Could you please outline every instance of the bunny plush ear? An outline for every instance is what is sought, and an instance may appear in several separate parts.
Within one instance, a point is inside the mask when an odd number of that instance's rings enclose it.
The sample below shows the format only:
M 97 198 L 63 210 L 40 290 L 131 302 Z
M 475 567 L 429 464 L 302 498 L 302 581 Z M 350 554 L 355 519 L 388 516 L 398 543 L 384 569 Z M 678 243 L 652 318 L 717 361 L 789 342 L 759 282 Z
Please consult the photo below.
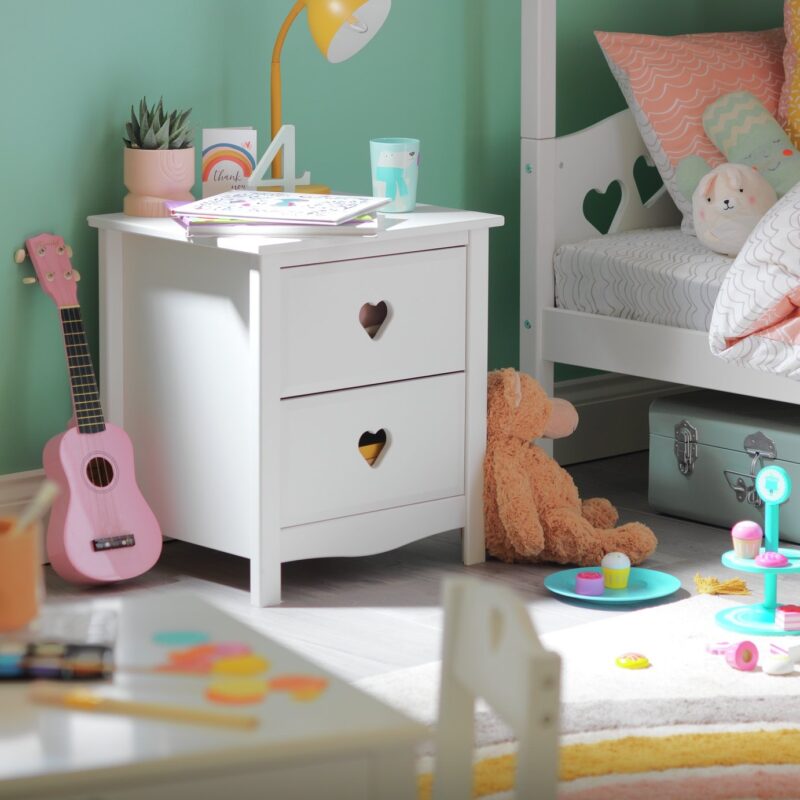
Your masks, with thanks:
M 713 191 L 718 176 L 717 172 L 709 172 L 701 178 L 699 183 L 695 191 L 698 196 L 710 196 Z
M 751 169 L 743 165 L 731 163 L 721 165 L 718 169 L 725 178 L 730 187 L 736 189 L 742 189 L 749 176 Z

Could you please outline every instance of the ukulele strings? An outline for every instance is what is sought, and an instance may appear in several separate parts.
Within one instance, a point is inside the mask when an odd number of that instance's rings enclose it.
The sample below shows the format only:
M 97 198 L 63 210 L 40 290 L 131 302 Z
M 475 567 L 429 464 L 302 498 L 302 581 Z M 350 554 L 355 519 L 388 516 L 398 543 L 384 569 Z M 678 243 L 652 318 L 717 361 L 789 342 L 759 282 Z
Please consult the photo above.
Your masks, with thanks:
M 89 461 L 95 465 L 95 474 L 102 472 L 100 476 L 101 487 L 95 487 L 100 489 L 100 494 L 103 502 L 106 507 L 106 529 L 103 533 L 107 536 L 119 533 L 116 524 L 112 525 L 118 518 L 116 511 L 114 493 L 105 491 L 109 488 L 113 477 L 109 472 L 110 463 L 102 454 Z M 85 335 L 85 330 L 81 319 L 81 328 L 83 332 L 83 340 L 84 354 L 86 363 L 85 368 L 87 374 L 91 381 L 94 395 L 92 420 L 92 426 L 99 425 L 98 416 L 105 430 L 105 421 L 100 402 L 99 387 Z M 80 317 L 80 307 L 74 310 Z M 110 503 L 111 509 L 107 508 Z
M 83 402 L 91 408 L 84 412 L 85 421 L 81 421 L 81 413 L 73 390 L 73 400 L 79 436 L 86 436 L 88 432 L 84 433 L 81 429 L 82 424 L 89 428 L 99 424 L 98 413 L 103 414 L 100 410 L 99 389 L 88 347 L 79 306 L 67 309 L 68 321 L 72 323 L 73 335 L 80 339 L 78 360 L 82 363 L 76 365 L 75 377 L 79 379 L 77 385 L 91 392 L 92 400 Z M 86 437 L 82 441 L 86 476 L 95 490 L 93 501 L 104 530 L 100 532 L 104 535 L 118 534 L 115 525 L 112 530 L 112 521 L 117 517 L 113 492 L 110 498 L 104 490 L 110 485 L 112 477 L 109 473 L 107 460 L 101 455 L 96 454 L 92 457 L 92 442 Z M 77 396 L 87 397 L 88 393 L 84 392 Z M 71 379 L 71 386 L 75 385 Z M 98 481 L 102 486 L 97 486 Z
M 73 359 L 79 359 L 73 352 L 81 350 L 80 338 L 73 307 L 61 308 L 65 348 L 73 409 L 78 433 L 81 434 L 81 419 L 80 404 L 85 401 L 86 391 L 83 385 L 82 370 L 78 364 L 73 364 Z M 89 445 L 86 439 L 79 437 L 80 447 L 83 455 L 82 464 L 89 464 Z M 103 511 L 96 498 L 93 498 L 99 520 L 103 515 Z
M 104 489 L 110 485 L 111 481 L 107 466 L 109 462 L 102 456 L 95 455 L 88 463 L 96 480 L 101 470 L 102 474 L 99 478 L 102 486 L 98 487 L 92 482 L 96 489 L 100 489 L 100 496 L 97 504 L 102 503 L 105 511 L 106 520 L 103 535 L 112 535 L 117 533 L 116 528 L 111 529 L 111 522 L 117 518 L 113 494 L 107 495 Z M 80 320 L 83 342 L 84 358 L 83 373 L 90 382 L 94 398 L 90 404 L 92 408 L 90 419 L 94 420 L 88 427 L 92 427 L 98 424 L 97 414 L 102 415 L 99 398 L 99 386 L 94 371 L 79 307 L 74 310 L 76 317 Z

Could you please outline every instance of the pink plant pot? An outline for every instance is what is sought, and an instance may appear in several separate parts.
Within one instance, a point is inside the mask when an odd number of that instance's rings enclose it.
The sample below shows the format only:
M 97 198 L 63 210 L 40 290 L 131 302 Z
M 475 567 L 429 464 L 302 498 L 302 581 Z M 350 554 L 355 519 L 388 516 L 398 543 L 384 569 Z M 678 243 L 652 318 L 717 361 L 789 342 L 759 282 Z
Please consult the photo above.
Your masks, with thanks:
M 126 147 L 124 151 L 124 183 L 129 192 L 124 199 L 123 210 L 126 215 L 149 217 L 165 217 L 170 215 L 164 204 L 164 200 L 172 200 L 190 202 L 194 199 L 190 191 L 195 182 L 195 148 L 168 150 L 149 150 Z

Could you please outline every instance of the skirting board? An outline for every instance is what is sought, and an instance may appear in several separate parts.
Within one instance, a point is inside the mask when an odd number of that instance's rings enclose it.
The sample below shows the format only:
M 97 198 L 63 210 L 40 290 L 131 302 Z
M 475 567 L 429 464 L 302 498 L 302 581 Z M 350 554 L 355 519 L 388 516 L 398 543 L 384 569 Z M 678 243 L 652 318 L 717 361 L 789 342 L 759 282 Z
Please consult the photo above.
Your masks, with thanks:
M 689 391 L 691 387 L 618 374 L 605 374 L 590 377 L 561 381 L 556 384 L 556 396 L 567 399 L 576 406 L 580 420 L 578 428 L 571 436 L 554 442 L 555 459 L 562 465 L 577 463 L 648 449 L 648 412 L 651 401 L 661 396 Z

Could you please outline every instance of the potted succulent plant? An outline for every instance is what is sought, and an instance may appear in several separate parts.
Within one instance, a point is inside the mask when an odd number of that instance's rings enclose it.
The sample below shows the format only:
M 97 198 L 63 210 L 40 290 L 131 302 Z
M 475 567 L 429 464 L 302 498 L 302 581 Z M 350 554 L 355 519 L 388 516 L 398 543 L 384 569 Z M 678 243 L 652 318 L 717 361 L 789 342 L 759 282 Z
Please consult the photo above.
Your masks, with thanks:
M 124 183 L 129 192 L 124 199 L 123 210 L 128 215 L 155 217 L 168 216 L 169 212 L 164 204 L 164 200 L 181 200 L 189 202 L 194 199 L 190 192 L 195 180 L 195 157 L 192 130 L 189 126 L 189 116 L 191 109 L 165 112 L 162 99 L 150 108 L 145 98 L 141 98 L 138 116 L 131 105 L 131 119 L 126 124 L 124 160 Z

